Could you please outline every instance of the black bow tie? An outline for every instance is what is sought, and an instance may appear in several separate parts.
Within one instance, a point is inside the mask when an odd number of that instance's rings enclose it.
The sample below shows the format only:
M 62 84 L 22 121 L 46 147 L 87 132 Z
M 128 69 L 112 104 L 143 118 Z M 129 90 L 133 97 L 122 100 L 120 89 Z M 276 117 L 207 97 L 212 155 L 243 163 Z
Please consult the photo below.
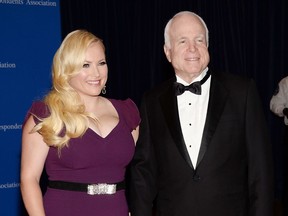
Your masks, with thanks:
M 204 77 L 201 81 L 198 81 L 194 82 L 188 86 L 184 86 L 183 84 L 176 82 L 174 84 L 175 92 L 176 96 L 183 94 L 186 90 L 188 90 L 193 93 L 199 95 L 201 95 L 201 85 L 204 84 L 209 77 L 210 76 L 210 72 L 208 70 L 206 74 Z

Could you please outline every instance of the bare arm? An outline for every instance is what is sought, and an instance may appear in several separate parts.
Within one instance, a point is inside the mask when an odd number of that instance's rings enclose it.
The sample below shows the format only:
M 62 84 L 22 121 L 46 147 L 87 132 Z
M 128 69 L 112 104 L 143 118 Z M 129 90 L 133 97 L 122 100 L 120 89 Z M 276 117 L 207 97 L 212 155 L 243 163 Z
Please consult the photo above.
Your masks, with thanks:
M 138 141 L 139 131 L 139 126 L 137 126 L 135 130 L 132 131 L 132 135 L 136 146 L 137 139 Z
M 23 200 L 28 213 L 31 216 L 44 216 L 45 214 L 43 205 L 43 201 L 41 189 L 39 183 L 40 179 L 44 166 L 45 161 L 48 153 L 49 148 L 43 141 L 42 136 L 38 133 L 29 133 L 35 125 L 35 123 L 32 116 L 30 116 L 25 125 L 23 129 L 22 138 L 22 144 L 21 167 L 21 191 Z

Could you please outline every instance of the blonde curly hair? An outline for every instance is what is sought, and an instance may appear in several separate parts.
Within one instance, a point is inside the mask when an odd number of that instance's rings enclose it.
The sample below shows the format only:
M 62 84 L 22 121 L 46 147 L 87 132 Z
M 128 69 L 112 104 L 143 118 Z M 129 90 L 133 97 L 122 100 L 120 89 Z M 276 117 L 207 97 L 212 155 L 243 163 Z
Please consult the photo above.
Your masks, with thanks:
M 79 95 L 69 84 L 69 80 L 73 77 L 78 74 L 82 67 L 85 60 L 86 49 L 93 43 L 100 43 L 105 51 L 105 48 L 102 40 L 86 30 L 75 30 L 67 35 L 59 48 L 55 54 L 53 59 L 52 72 L 52 89 L 43 100 L 48 107 L 51 115 L 46 118 L 40 119 L 40 122 L 34 127 L 33 132 L 37 131 L 42 135 L 45 143 L 49 146 L 53 146 L 58 147 L 59 150 L 68 145 L 70 139 L 82 136 L 88 128 L 89 123 L 89 119 L 97 121 L 96 117 L 92 114 L 85 111 L 85 107 Z

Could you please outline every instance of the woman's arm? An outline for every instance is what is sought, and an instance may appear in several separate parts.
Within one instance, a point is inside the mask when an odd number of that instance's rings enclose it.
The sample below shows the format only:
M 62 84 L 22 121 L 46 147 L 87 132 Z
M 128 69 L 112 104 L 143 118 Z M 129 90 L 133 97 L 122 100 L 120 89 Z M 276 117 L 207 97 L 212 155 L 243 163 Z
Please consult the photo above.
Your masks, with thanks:
M 139 126 L 137 126 L 136 129 L 131 132 L 134 140 L 136 146 L 137 139 L 138 141 L 139 131 Z
M 26 122 L 23 128 L 22 135 L 22 142 L 21 165 L 21 191 L 23 200 L 27 211 L 30 216 L 44 216 L 45 214 L 43 204 L 42 194 L 41 189 L 39 183 L 40 179 L 48 152 L 49 148 L 43 140 L 41 135 L 36 132 L 31 134 L 30 132 L 35 125 L 32 115 Z

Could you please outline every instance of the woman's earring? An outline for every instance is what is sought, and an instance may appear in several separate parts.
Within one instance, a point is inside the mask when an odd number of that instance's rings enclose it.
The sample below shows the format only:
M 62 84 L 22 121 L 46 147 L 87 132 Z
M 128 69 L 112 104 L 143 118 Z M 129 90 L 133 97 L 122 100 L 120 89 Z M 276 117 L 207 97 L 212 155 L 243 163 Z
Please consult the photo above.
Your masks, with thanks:
M 104 86 L 101 91 L 102 94 L 106 94 L 106 86 Z

